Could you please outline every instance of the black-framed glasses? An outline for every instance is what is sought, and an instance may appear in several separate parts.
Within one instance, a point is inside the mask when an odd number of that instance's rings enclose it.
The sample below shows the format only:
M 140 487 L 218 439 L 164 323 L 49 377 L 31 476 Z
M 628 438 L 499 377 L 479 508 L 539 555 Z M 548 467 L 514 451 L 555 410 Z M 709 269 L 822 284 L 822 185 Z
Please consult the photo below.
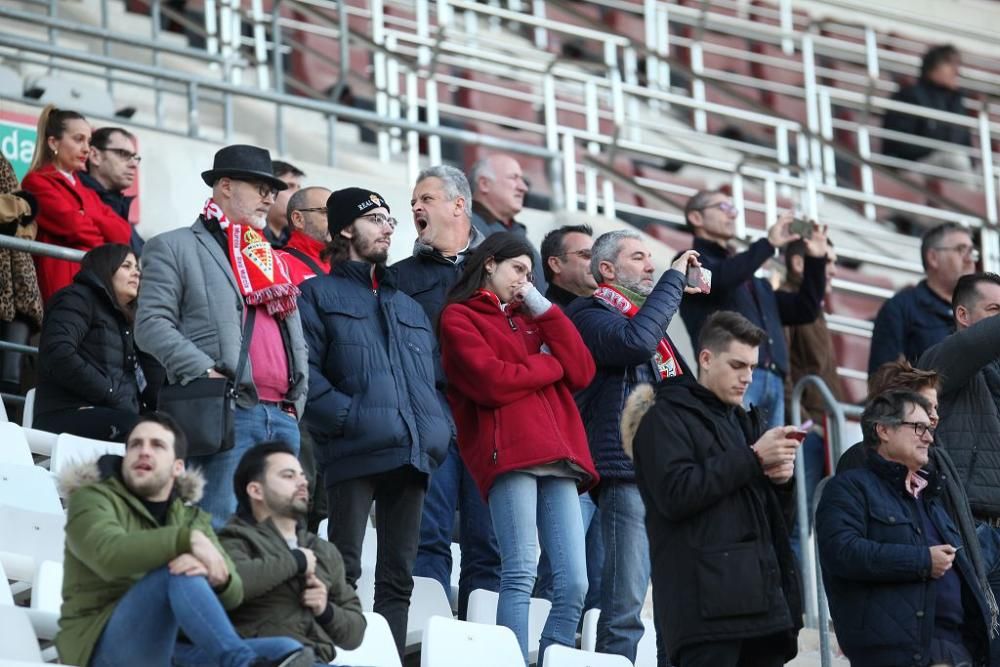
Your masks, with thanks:
M 276 196 L 279 190 L 269 183 L 263 181 L 259 181 L 238 179 L 231 179 L 236 180 L 246 183 L 251 186 L 256 188 L 260 197 L 263 199 L 272 198 Z
M 325 206 L 323 207 L 312 207 L 296 209 L 294 210 L 301 212 L 317 212 L 326 214 L 328 210 Z
M 933 437 L 935 432 L 935 428 L 930 423 L 920 422 L 903 421 L 899 424 L 912 426 L 915 434 L 918 437 L 922 437 L 928 433 Z
M 136 153 L 120 148 L 100 148 L 97 150 L 100 150 L 113 153 L 126 162 L 130 162 L 134 161 L 137 165 L 142 160 L 141 156 Z
M 385 227 L 391 231 L 395 229 L 398 223 L 396 219 L 379 213 L 372 213 L 359 216 L 359 217 L 380 227 Z
M 583 249 L 575 251 L 568 251 L 558 256 L 564 259 L 570 256 L 575 256 L 585 260 L 589 260 L 593 257 L 592 249 Z
M 934 247 L 933 250 L 944 251 L 951 251 L 958 252 L 962 257 L 969 256 L 973 262 L 978 262 L 980 259 L 980 251 L 973 246 L 968 244 L 960 244 L 953 246 L 942 246 Z

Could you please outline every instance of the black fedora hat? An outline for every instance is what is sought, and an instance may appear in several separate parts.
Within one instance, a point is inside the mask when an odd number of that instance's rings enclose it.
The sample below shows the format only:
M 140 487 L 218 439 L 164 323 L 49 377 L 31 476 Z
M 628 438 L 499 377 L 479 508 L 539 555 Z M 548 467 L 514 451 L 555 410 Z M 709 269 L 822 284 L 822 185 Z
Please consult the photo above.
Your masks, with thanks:
M 263 181 L 269 184 L 279 191 L 287 189 L 287 184 L 274 176 L 269 150 L 255 146 L 238 144 L 224 147 L 216 152 L 212 169 L 202 172 L 203 181 L 209 186 L 213 186 L 218 179 L 228 177 L 240 180 L 248 180 Z

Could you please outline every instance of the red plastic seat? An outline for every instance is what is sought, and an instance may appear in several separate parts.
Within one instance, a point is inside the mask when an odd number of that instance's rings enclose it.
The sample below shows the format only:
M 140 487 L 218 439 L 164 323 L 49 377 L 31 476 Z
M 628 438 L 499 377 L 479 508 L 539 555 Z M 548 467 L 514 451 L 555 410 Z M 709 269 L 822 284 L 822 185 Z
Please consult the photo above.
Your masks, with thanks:
M 473 82 L 499 87 L 510 94 L 501 94 L 463 87 L 458 89 L 455 96 L 456 104 L 467 109 L 491 113 L 505 117 L 535 123 L 542 123 L 542 115 L 528 98 L 538 92 L 531 85 L 518 81 L 496 77 L 476 72 L 466 72 L 463 78 Z

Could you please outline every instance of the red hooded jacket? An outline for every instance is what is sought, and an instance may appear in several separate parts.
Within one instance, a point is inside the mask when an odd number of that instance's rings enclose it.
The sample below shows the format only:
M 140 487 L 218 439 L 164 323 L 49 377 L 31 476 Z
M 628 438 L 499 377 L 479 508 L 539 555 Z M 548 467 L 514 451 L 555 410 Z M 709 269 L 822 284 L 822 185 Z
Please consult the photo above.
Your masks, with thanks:
M 289 239 L 280 252 L 286 263 L 293 283 L 298 286 L 304 281 L 319 275 L 327 275 L 330 271 L 330 265 L 321 259 L 321 254 L 328 244 L 316 240 L 302 232 L 296 230 L 291 232 Z M 322 272 L 318 273 L 296 253 L 301 253 L 311 260 Z
M 77 175 L 73 184 L 51 164 L 26 174 L 21 187 L 38 198 L 39 210 L 36 220 L 38 227 L 37 241 L 85 251 L 107 243 L 130 244 L 131 225 L 102 201 L 97 193 L 83 184 Z M 42 256 L 35 256 L 40 293 L 46 305 L 54 293 L 70 284 L 80 267 L 79 263 Z
M 455 420 L 461 456 L 485 499 L 497 475 L 566 460 L 588 475 L 580 484 L 581 491 L 591 488 L 598 481 L 580 416 L 572 394 L 588 385 L 596 372 L 592 357 L 573 324 L 558 307 L 552 307 L 538 318 L 530 319 L 518 312 L 504 313 L 496 296 L 482 291 L 464 302 L 446 306 L 440 319 L 441 362 L 448 379 L 448 397 Z M 541 351 L 543 342 L 552 354 Z

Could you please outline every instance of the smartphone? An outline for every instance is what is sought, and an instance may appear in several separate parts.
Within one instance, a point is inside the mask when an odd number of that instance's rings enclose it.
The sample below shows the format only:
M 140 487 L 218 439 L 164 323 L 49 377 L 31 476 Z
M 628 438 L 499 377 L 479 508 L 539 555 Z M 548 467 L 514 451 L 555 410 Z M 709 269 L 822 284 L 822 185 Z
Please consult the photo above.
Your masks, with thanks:
M 789 433 L 787 437 L 803 442 L 813 425 L 813 420 L 809 420 L 798 426 L 796 431 Z
M 798 235 L 803 239 L 810 239 L 813 235 L 814 225 L 813 221 L 797 218 L 789 224 L 789 234 Z
M 712 273 L 709 269 L 692 265 L 689 265 L 686 272 L 686 286 L 700 289 L 702 293 L 707 294 L 711 292 L 712 277 Z

